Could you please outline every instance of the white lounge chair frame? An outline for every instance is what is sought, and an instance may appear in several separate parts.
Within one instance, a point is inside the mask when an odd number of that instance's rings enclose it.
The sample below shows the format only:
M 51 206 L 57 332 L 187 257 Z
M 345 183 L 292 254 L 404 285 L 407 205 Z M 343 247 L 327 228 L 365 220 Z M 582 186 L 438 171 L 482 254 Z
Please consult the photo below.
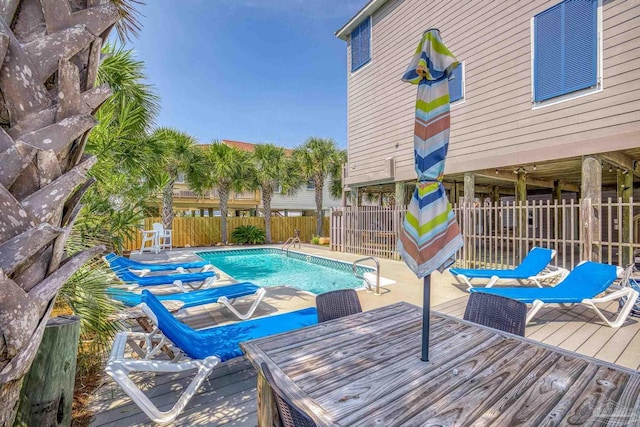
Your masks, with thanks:
M 561 281 L 569 274 L 569 270 L 558 266 L 548 265 L 537 275 L 519 279 L 511 278 L 502 278 L 496 275 L 491 276 L 488 281 L 484 286 L 486 288 L 491 288 L 500 280 L 507 280 L 516 281 L 522 284 L 525 280 L 532 281 L 537 287 L 542 288 L 544 283 L 554 280 Z M 470 282 L 475 278 L 471 278 L 463 274 L 453 275 L 457 282 L 468 287 L 468 290 L 475 286 Z M 556 251 L 552 250 L 551 260 L 555 259 Z M 483 278 L 476 278 L 479 280 L 487 280 Z
M 209 375 L 215 366 L 221 362 L 217 356 L 210 356 L 204 359 L 196 360 L 187 360 L 180 362 L 157 360 L 151 360 L 151 357 L 157 353 L 154 349 L 159 348 L 164 341 L 164 336 L 132 332 L 120 332 L 116 336 L 113 348 L 105 370 L 127 394 L 145 413 L 153 421 L 161 424 L 173 421 L 186 406 L 203 382 Z M 166 411 L 161 411 L 128 376 L 133 372 L 171 372 L 175 373 L 197 369 L 195 376 L 170 410 Z M 149 344 L 143 359 L 135 359 L 125 356 L 127 343 L 142 339 L 150 343 L 160 340 L 151 350 Z M 143 309 L 155 322 L 155 317 L 143 303 Z M 138 353 L 140 348 L 136 345 L 131 347 Z
M 217 302 L 223 305 L 241 320 L 246 320 L 252 317 L 257 307 L 260 303 L 266 293 L 266 288 L 260 288 L 255 295 L 255 300 L 249 308 L 246 313 L 243 314 L 236 310 L 236 309 L 232 304 L 237 298 L 230 300 L 226 296 L 219 297 Z M 251 294 L 246 296 L 252 296 Z
M 143 269 L 139 270 L 130 268 L 129 270 L 137 274 L 141 277 L 144 277 L 152 271 L 149 269 Z M 212 264 L 207 264 L 202 267 L 200 271 L 197 272 L 201 273 L 211 271 L 213 271 L 214 268 Z M 172 271 L 176 273 L 183 274 L 191 272 L 182 267 L 179 267 L 174 270 L 166 270 L 167 273 Z
M 602 297 L 598 297 L 583 299 L 581 303 L 594 310 L 600 319 L 604 321 L 609 327 L 616 328 L 620 327 L 624 323 L 632 309 L 635 302 L 639 295 L 637 291 L 629 287 L 626 287 L 606 294 Z M 614 320 L 610 321 L 595 304 L 610 302 L 624 297 L 628 299 Z M 526 322 L 529 323 L 542 307 L 547 304 L 541 300 L 534 300 L 531 307 L 527 313 Z M 621 267 L 617 267 L 618 277 L 621 277 L 624 271 Z

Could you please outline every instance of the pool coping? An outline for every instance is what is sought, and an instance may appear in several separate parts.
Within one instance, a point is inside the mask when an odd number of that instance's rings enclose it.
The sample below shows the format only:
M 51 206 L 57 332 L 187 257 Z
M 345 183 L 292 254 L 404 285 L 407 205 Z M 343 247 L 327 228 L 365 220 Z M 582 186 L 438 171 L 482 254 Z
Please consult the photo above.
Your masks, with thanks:
M 218 248 L 207 250 L 194 251 L 193 254 L 205 260 L 200 254 L 224 252 L 236 252 L 243 251 L 247 252 L 258 251 L 267 251 L 267 253 L 281 253 L 294 254 L 300 256 L 295 258 L 306 262 L 310 262 L 308 259 L 315 258 L 346 266 L 345 271 L 352 272 L 352 267 L 353 263 L 315 254 L 310 254 L 293 250 L 289 250 L 285 251 L 280 248 L 274 247 L 250 247 L 248 248 L 236 248 L 232 249 L 226 248 Z M 374 267 L 363 265 L 359 265 L 356 267 L 366 272 L 370 272 L 375 274 L 376 270 Z M 363 290 L 367 292 L 371 292 L 375 293 L 374 289 L 370 289 L 364 285 L 357 288 L 350 288 L 358 291 Z M 293 287 L 300 291 L 314 296 L 319 295 L 310 291 Z M 395 283 L 390 283 L 379 287 L 382 289 L 397 283 L 397 281 L 392 281 Z M 386 278 L 381 275 L 379 279 L 394 280 L 392 279 Z M 230 277 L 236 280 L 233 276 L 225 272 Z M 371 285 L 375 289 L 375 283 Z M 322 265 L 316 263 L 311 264 Z

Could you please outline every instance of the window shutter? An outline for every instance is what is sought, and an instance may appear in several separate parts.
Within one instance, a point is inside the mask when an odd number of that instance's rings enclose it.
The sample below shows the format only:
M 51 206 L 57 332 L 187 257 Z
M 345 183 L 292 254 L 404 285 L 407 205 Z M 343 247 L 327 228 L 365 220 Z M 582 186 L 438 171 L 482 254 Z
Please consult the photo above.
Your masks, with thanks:
M 370 22 L 371 18 L 369 18 L 361 24 L 362 26 L 360 34 L 361 42 L 361 58 L 360 65 L 363 65 L 370 60 Z
M 536 16 L 534 21 L 535 47 L 534 53 L 535 57 L 534 66 L 534 83 L 535 101 L 541 101 L 562 94 L 562 58 L 563 54 L 562 37 L 562 23 L 563 9 L 562 3 L 547 10 Z
M 351 34 L 351 61 L 352 59 L 351 70 L 352 72 L 356 70 L 359 66 L 360 58 L 360 26 L 359 26 L 353 30 Z
M 539 14 L 534 17 L 534 100 L 537 102 L 597 85 L 597 0 L 567 0 Z
M 565 46 L 565 93 L 587 88 L 597 85 L 597 1 L 565 1 L 565 32 L 564 36 Z
M 462 69 L 463 65 L 459 64 L 456 68 L 453 69 L 451 76 L 449 79 L 449 88 L 450 102 L 454 102 L 458 100 L 462 99 L 463 95 L 462 91 L 463 89 L 463 76 Z
M 351 71 L 353 72 L 370 60 L 370 17 L 351 32 Z

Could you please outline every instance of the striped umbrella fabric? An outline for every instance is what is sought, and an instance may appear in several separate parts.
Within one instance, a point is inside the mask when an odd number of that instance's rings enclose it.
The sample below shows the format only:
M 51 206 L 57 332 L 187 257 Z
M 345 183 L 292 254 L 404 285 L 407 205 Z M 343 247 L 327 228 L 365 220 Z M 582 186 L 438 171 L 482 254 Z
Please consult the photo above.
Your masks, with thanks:
M 418 85 L 415 116 L 414 141 L 415 168 L 418 176 L 418 181 L 405 217 L 398 244 L 398 249 L 404 261 L 419 278 L 427 276 L 436 269 L 442 271 L 453 263 L 455 254 L 463 246 L 463 240 L 451 206 L 448 202 L 442 182 L 449 140 L 450 124 L 450 109 L 448 79 L 454 69 L 459 63 L 442 41 L 438 29 L 430 29 L 425 32 L 403 77 L 403 81 Z

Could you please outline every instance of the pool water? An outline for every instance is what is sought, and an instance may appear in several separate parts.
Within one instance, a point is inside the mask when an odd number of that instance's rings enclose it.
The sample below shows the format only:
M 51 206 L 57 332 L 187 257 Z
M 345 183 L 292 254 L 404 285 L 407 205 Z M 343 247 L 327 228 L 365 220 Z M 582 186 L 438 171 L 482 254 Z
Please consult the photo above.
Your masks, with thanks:
M 249 281 L 263 287 L 280 286 L 288 286 L 318 294 L 333 290 L 349 288 L 363 288 L 362 280 L 354 276 L 350 264 L 326 258 L 313 256 L 290 251 L 288 256 L 279 249 L 244 249 L 242 250 L 228 250 L 205 252 L 198 252 L 199 256 L 238 281 Z M 358 267 L 360 274 L 366 271 L 372 271 L 372 269 Z

